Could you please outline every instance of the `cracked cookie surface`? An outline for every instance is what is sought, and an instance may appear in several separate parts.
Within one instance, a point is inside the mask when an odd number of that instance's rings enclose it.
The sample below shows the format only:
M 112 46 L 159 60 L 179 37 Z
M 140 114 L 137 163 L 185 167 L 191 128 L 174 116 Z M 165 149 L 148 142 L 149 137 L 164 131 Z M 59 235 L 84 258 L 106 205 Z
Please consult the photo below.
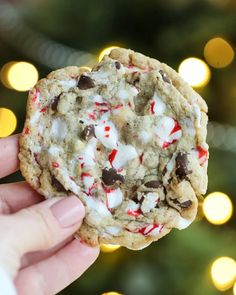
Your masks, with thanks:
M 93 246 L 103 243 L 119 244 L 132 249 L 141 249 L 164 236 L 174 228 L 181 229 L 186 228 L 196 217 L 199 197 L 207 191 L 207 180 L 208 144 L 206 144 L 207 106 L 203 99 L 188 85 L 182 80 L 174 70 L 162 63 L 130 50 L 120 48 L 115 49 L 90 71 L 76 67 L 69 67 L 52 72 L 46 78 L 39 81 L 29 94 L 27 109 L 27 117 L 20 141 L 20 160 L 22 173 L 31 186 L 47 198 L 74 194 L 78 196 L 86 207 L 86 216 L 78 234 L 82 240 Z

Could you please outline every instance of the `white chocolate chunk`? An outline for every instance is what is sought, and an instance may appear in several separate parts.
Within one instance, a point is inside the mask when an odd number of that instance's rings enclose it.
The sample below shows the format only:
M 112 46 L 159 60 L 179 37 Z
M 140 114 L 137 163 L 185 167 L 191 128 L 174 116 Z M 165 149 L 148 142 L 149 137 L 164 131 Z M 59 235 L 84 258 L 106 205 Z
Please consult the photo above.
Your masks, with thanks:
M 61 86 L 71 88 L 71 87 L 75 87 L 77 83 L 76 79 L 72 79 L 70 80 L 60 80 L 59 83 Z
M 141 209 L 143 213 L 147 213 L 151 211 L 151 210 L 155 208 L 158 201 L 159 196 L 158 195 L 157 193 L 151 192 L 147 194 L 144 197 L 144 199 L 141 206 Z
M 179 216 L 177 220 L 177 223 L 176 228 L 180 230 L 183 229 L 187 228 L 192 222 L 192 221 L 186 219 L 180 216 Z
M 113 209 L 117 207 L 122 203 L 123 199 L 123 194 L 121 190 L 119 189 L 121 188 L 118 188 L 113 190 L 113 189 L 106 193 L 107 195 L 107 205 L 109 209 Z
M 150 141 L 152 136 L 151 133 L 143 130 L 143 132 L 142 130 L 139 134 L 139 137 L 142 142 L 146 144 L 147 143 Z
M 115 169 L 119 169 L 120 168 L 125 167 L 126 163 L 131 160 L 136 158 L 138 155 L 136 150 L 133 146 L 129 145 L 122 145 L 120 144 L 117 148 L 117 152 L 115 157 L 113 161 L 112 160 L 112 165 Z
M 193 104 L 193 109 L 195 114 L 196 120 L 196 126 L 197 128 L 201 128 L 201 112 L 199 106 L 197 104 Z
M 111 235 L 116 236 L 117 236 L 121 229 L 120 227 L 116 226 L 107 226 L 106 228 L 106 232 Z
M 114 124 L 110 121 L 106 122 L 102 122 L 98 125 L 96 126 L 95 124 L 95 135 L 98 140 L 106 147 L 112 149 L 117 147 L 118 139 L 118 133 Z
M 155 92 L 152 98 L 153 102 L 152 100 L 152 110 L 154 114 L 158 116 L 163 115 L 166 109 L 166 105 L 158 96 L 156 92 Z
M 59 118 L 57 118 L 53 120 L 52 123 L 51 131 L 52 135 L 55 139 L 62 140 L 66 137 L 67 133 L 67 126 L 65 122 L 61 119 Z
M 30 124 L 32 124 L 32 125 L 36 123 L 37 123 L 37 122 L 39 119 L 41 115 L 40 111 L 36 111 L 34 114 L 34 115 L 31 116 L 30 120 Z

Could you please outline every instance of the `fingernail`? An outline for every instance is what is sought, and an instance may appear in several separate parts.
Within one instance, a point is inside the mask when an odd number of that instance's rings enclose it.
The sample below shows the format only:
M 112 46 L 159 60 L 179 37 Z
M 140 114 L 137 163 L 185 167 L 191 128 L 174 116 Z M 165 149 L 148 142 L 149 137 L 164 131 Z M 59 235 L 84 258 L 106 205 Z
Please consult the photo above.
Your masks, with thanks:
M 69 227 L 74 225 L 82 220 L 84 216 L 84 208 L 81 202 L 77 197 L 73 196 L 69 197 L 67 197 L 63 199 L 52 205 L 50 209 L 51 209 L 52 213 L 54 216 L 58 221 L 62 227 Z

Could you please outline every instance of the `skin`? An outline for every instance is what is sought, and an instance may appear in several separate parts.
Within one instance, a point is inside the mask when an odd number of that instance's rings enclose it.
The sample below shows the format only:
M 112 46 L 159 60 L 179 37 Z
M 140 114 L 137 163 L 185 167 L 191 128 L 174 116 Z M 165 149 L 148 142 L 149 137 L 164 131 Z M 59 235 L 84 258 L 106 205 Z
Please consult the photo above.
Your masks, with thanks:
M 64 198 L 55 198 L 47 200 L 36 192 L 25 182 L 17 182 L 19 183 L 3 184 L 0 185 L 0 234 L 1 238 L 0 249 L 0 264 L 3 268 L 13 280 L 19 295 L 31 295 L 33 289 L 35 295 L 48 295 L 57 293 L 63 289 L 83 274 L 86 269 L 95 261 L 99 254 L 99 249 L 90 247 L 73 238 L 73 234 L 80 226 L 84 216 L 84 209 L 82 203 L 76 198 L 76 202 L 80 202 L 81 209 L 81 213 L 74 224 L 70 226 L 62 227 L 51 211 L 51 206 Z M 14 135 L 4 139 L 0 139 L 0 178 L 7 176 L 19 169 L 18 152 L 18 143 L 19 135 Z

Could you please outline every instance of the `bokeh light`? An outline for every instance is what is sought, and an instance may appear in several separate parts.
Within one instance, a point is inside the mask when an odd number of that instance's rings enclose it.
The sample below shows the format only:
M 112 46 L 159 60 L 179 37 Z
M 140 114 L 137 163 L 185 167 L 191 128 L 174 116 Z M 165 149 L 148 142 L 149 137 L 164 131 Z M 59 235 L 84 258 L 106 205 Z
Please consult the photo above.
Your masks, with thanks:
M 209 222 L 216 225 L 220 225 L 225 223 L 231 218 L 233 210 L 233 206 L 231 201 L 229 197 L 225 194 L 220 192 L 216 192 L 209 194 L 205 199 L 203 205 L 203 211 L 205 216 Z
M 220 257 L 214 261 L 211 267 L 211 276 L 213 283 L 218 290 L 223 291 L 224 291 L 232 287 L 235 281 L 236 277 L 236 264 L 235 260 L 229 257 Z
M 195 87 L 202 87 L 206 85 L 209 82 L 211 74 L 208 66 L 205 62 L 200 59 L 194 57 L 190 57 L 181 62 L 178 71 L 181 77 L 192 86 Z
M 119 48 L 119 46 L 111 46 L 104 48 L 99 54 L 98 59 L 99 63 L 103 58 L 104 56 L 109 54 L 112 49 Z
M 4 86 L 8 88 L 12 89 L 11 85 L 9 84 L 8 77 L 8 73 L 9 69 L 17 62 L 12 61 L 10 62 L 9 62 L 3 65 L 2 69 L 1 67 L 0 75 L 1 81 Z
M 210 65 L 215 68 L 223 68 L 227 66 L 233 61 L 234 57 L 234 51 L 230 44 L 225 40 L 222 38 L 217 37 L 212 39 L 207 42 L 204 48 L 204 56 L 209 65 Z
M 10 87 L 18 91 L 27 91 L 36 84 L 36 83 L 38 79 L 38 72 L 36 68 L 31 64 L 27 62 L 15 62 L 13 63 L 8 63 L 4 70 L 6 76 L 3 79 Z
M 103 295 L 121 295 L 123 294 L 113 291 L 109 292 L 107 292 L 100 294 Z
M 100 247 L 101 251 L 107 253 L 113 252 L 120 248 L 121 247 L 120 245 L 106 244 L 102 244 Z
M 234 295 L 236 295 L 236 281 L 233 288 L 233 291 Z
M 15 115 L 11 110 L 4 108 L 0 108 L 0 138 L 9 136 L 10 135 L 15 131 L 17 124 L 17 120 Z

